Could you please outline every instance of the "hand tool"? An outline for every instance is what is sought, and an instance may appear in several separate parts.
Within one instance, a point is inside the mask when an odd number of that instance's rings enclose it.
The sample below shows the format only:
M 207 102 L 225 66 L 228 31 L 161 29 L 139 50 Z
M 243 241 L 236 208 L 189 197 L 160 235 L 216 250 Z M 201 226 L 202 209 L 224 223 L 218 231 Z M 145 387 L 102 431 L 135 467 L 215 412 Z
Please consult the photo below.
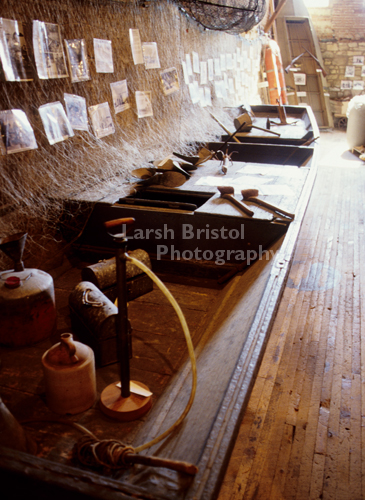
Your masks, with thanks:
M 210 115 L 222 128 L 227 134 L 231 135 L 231 132 L 221 123 L 217 117 L 215 117 L 211 112 Z M 240 143 L 240 141 L 235 137 L 232 138 L 236 141 L 234 142 Z
M 241 201 L 237 200 L 234 196 L 234 188 L 230 186 L 218 186 L 218 189 L 221 194 L 221 197 L 230 201 L 242 211 L 242 212 L 251 217 L 255 214 L 254 213 L 246 207 Z
M 259 192 L 257 189 L 251 188 L 253 189 L 245 189 L 241 191 L 242 197 L 243 195 L 243 200 L 249 201 L 255 203 L 260 206 L 267 208 L 275 212 L 280 215 L 283 215 L 293 220 L 295 216 L 295 214 L 289 213 L 277 207 L 257 198 Z
M 267 128 L 262 128 L 255 125 L 253 125 L 252 120 L 248 113 L 243 113 L 245 114 L 241 115 L 234 119 L 234 124 L 237 129 L 236 132 L 241 131 L 246 132 L 250 132 L 252 128 L 254 128 L 277 136 L 280 137 L 280 133 L 271 130 Z

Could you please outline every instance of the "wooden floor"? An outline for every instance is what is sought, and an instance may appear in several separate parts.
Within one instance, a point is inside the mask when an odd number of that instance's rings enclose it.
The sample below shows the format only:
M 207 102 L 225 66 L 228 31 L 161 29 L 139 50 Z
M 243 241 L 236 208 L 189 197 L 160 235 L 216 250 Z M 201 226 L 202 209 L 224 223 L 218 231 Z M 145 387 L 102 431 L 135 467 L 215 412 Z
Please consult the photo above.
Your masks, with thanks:
M 365 323 L 360 320 L 365 311 L 365 237 L 364 233 L 365 205 L 365 163 L 349 152 L 344 131 L 322 132 L 319 172 L 301 232 L 289 278 L 251 397 L 242 422 L 234 450 L 219 495 L 219 500 L 248 500 L 329 499 L 358 500 L 365 498 L 365 441 Z

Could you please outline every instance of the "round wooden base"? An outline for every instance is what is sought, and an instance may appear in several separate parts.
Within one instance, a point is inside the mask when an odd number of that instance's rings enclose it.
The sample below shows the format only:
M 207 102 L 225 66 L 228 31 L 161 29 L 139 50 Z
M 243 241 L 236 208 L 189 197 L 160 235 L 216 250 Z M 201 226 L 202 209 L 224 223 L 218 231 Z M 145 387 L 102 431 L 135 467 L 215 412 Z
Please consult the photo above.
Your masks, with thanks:
M 118 382 L 114 382 L 106 387 L 101 394 L 99 405 L 102 411 L 107 415 L 121 421 L 130 421 L 138 419 L 146 413 L 150 408 L 152 404 L 152 396 L 144 397 L 133 393 L 132 392 L 128 398 L 123 398 L 121 395 L 121 388 L 116 386 Z M 137 383 L 148 391 L 148 387 L 140 382 Z

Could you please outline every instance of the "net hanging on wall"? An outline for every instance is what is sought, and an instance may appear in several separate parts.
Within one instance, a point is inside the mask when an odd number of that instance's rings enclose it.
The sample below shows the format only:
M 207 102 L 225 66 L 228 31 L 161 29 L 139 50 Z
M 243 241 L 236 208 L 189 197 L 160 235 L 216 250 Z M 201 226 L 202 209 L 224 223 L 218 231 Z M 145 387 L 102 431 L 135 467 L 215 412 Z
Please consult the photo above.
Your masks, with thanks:
M 211 30 L 223 31 L 232 34 L 237 34 L 248 31 L 258 24 L 264 17 L 266 10 L 266 0 L 212 0 L 208 1 L 198 0 L 175 0 L 182 10 L 183 10 L 196 21 L 204 27 Z

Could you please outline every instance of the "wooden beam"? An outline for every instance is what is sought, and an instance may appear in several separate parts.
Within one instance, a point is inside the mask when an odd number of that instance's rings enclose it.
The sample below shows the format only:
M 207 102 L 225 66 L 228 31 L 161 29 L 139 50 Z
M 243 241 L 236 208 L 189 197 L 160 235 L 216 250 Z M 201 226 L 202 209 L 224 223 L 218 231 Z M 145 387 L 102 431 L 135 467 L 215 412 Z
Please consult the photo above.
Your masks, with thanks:
M 269 0 L 269 9 L 267 21 L 266 20 L 265 26 L 271 18 L 271 17 L 275 12 L 275 1 L 273 0 Z M 276 23 L 274 23 L 272 29 L 273 27 L 273 38 L 276 42 L 278 38 L 277 36 L 277 32 Z
M 265 28 L 264 27 L 264 32 L 267 33 L 270 29 L 274 22 L 285 5 L 287 0 L 281 0 L 278 5 L 276 9 L 270 18 L 267 22 Z

